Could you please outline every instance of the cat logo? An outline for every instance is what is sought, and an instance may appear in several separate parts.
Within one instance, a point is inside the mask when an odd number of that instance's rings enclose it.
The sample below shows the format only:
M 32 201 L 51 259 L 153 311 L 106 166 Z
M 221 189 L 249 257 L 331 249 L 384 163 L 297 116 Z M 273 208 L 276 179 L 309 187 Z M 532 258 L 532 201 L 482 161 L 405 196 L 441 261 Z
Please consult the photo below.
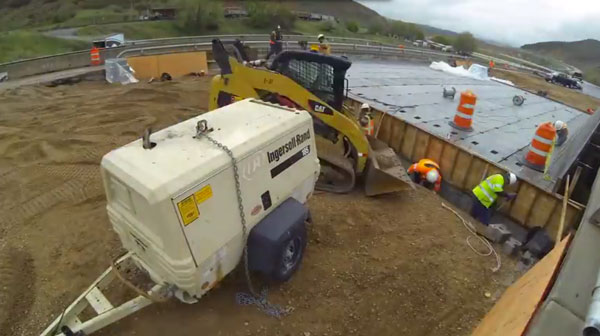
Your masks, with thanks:
M 327 114 L 329 115 L 333 115 L 333 110 L 330 108 L 315 101 L 309 99 L 309 105 L 314 112 L 319 113 Z

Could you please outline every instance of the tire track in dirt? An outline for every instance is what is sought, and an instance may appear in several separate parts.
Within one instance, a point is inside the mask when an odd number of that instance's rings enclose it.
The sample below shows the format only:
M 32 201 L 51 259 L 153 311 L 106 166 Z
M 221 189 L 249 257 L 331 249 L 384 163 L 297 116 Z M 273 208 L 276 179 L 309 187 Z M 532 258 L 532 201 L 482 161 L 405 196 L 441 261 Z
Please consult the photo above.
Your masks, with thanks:
M 0 228 L 5 230 L 9 229 L 15 225 L 23 223 L 29 219 L 57 205 L 62 202 L 79 202 L 98 195 L 101 191 L 101 188 L 86 188 L 89 181 L 85 181 L 78 179 L 68 180 L 68 181 L 53 189 L 38 196 L 32 198 L 24 202 L 20 205 L 12 208 L 7 211 L 0 221 Z

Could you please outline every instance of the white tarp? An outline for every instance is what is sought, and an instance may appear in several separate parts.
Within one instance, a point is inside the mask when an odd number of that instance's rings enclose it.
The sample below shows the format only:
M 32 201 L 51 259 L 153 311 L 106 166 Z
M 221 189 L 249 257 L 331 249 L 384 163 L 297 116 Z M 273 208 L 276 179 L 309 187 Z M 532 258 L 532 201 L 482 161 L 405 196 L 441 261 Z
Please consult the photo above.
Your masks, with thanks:
M 106 78 L 107 82 L 112 83 L 119 83 L 124 84 L 136 83 L 140 81 L 134 77 L 134 71 L 128 64 L 126 59 L 107 59 L 105 62 L 105 68 Z
M 468 70 L 461 66 L 453 67 L 445 62 L 441 61 L 439 62 L 432 62 L 430 66 L 431 69 L 440 71 L 452 74 L 458 76 L 471 78 L 479 80 L 492 80 L 506 84 L 514 86 L 514 85 L 511 81 L 500 79 L 493 77 L 488 77 L 488 68 L 484 66 L 477 64 L 472 64 Z

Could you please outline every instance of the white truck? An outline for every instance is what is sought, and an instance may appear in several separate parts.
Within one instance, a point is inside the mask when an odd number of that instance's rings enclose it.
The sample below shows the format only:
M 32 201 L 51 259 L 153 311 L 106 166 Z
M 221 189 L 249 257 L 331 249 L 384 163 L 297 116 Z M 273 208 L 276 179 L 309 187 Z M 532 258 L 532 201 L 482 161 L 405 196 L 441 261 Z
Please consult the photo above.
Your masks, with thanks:
M 186 303 L 194 303 L 244 260 L 244 251 L 247 246 L 247 271 L 256 271 L 275 281 L 287 281 L 300 265 L 306 244 L 306 222 L 310 217 L 306 202 L 313 192 L 320 168 L 317 156 L 312 119 L 308 112 L 247 99 L 182 122 L 152 134 L 148 131 L 143 138 L 110 152 L 102 159 L 101 168 L 107 199 L 107 209 L 110 221 L 128 253 L 120 258 L 45 330 L 41 335 L 87 335 L 152 303 L 173 296 Z M 137 290 L 139 296 L 115 307 L 102 292 L 115 277 Z M 124 277 L 124 266 L 127 262 L 151 279 L 150 290 L 141 290 Z M 79 314 L 89 305 L 98 315 L 84 322 Z

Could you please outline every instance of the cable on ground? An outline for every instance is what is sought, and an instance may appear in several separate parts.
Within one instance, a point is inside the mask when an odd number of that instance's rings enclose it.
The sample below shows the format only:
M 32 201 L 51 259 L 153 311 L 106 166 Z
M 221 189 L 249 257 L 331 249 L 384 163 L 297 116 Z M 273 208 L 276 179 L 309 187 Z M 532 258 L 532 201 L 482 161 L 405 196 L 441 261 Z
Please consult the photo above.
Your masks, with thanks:
M 467 221 L 455 210 L 448 206 L 442 202 L 442 207 L 450 211 L 456 215 L 462 222 L 465 227 L 472 235 L 467 237 L 466 240 L 467 245 L 477 254 L 481 256 L 489 256 L 493 254 L 496 259 L 496 267 L 491 269 L 494 273 L 500 270 L 501 266 L 501 258 L 492 245 L 489 241 L 477 233 L 476 229 L 471 223 Z M 481 252 L 475 248 L 473 246 L 469 240 L 475 237 L 487 248 L 488 252 Z

